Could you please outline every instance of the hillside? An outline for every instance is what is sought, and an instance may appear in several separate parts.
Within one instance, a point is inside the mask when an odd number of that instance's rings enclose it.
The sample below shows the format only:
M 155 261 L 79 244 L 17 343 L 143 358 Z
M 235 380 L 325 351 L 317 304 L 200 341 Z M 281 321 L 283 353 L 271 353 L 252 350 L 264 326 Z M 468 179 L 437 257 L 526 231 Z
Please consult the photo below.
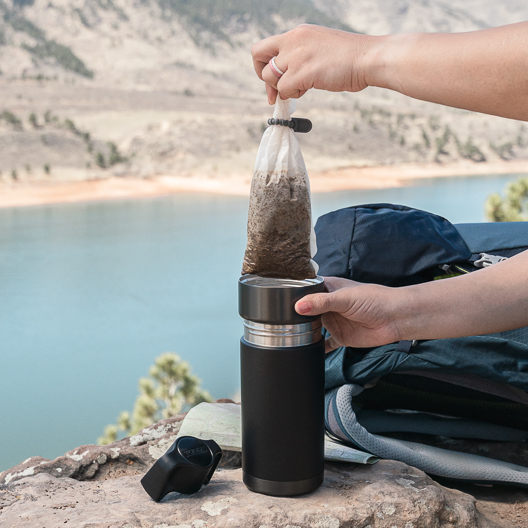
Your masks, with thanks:
M 271 111 L 265 100 L 263 86 L 253 72 L 249 50 L 256 40 L 306 22 L 374 34 L 408 31 L 456 31 L 471 30 L 528 19 L 528 4 L 518 1 L 469 0 L 463 4 L 450 0 L 435 2 L 427 0 L 339 0 L 329 3 L 318 0 L 262 1 L 217 0 L 0 0 L 0 181 L 11 184 L 27 180 L 77 180 L 103 178 L 111 175 L 148 177 L 158 175 L 220 175 L 250 172 L 260 137 Z M 528 158 L 528 131 L 522 123 L 455 110 L 408 99 L 394 93 L 369 88 L 360 94 L 309 93 L 298 105 L 298 114 L 312 118 L 314 131 L 301 139 L 309 170 L 325 170 L 339 167 L 416 162 L 442 163 L 463 160 L 473 163 Z
M 315 0 L 315 5 L 329 15 L 350 24 L 359 31 L 375 35 L 414 32 L 461 32 L 481 29 L 528 20 L 528 5 L 521 0 L 504 0 L 497 2 L 486 0 L 466 0 L 462 2 L 451 0 L 357 0 L 335 0 L 329 3 L 322 0 Z

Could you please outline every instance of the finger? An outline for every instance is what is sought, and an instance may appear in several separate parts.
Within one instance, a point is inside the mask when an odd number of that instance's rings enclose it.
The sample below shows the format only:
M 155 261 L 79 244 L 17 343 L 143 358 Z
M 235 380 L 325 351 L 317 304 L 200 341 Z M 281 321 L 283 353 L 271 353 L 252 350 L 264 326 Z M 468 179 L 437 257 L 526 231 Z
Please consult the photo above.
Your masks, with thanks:
M 273 71 L 269 63 L 264 66 L 261 73 L 261 77 L 266 83 L 266 91 L 268 96 L 268 100 L 269 104 L 274 104 L 276 100 L 277 94 L 277 84 L 281 78 Z M 275 63 L 276 67 L 279 67 L 276 59 Z
M 329 312 L 342 312 L 346 310 L 347 302 L 339 292 L 333 292 L 331 293 L 322 293 L 307 295 L 298 301 L 295 306 L 295 310 L 301 315 L 320 315 Z
M 284 95 L 282 92 L 280 95 L 281 99 L 284 100 L 291 98 L 298 99 L 303 95 L 305 94 L 307 90 L 299 90 L 294 94 L 288 95 Z
M 275 104 L 277 95 L 278 94 L 277 90 L 268 84 L 266 82 L 265 86 L 268 99 L 268 103 L 271 105 Z
M 262 73 L 262 80 L 272 87 L 276 89 L 279 79 L 271 70 L 268 64 L 263 68 Z
M 282 100 L 285 100 L 291 98 L 298 99 L 304 95 L 307 91 L 308 90 L 298 90 L 296 94 L 292 95 L 284 95 L 281 91 L 280 95 Z
M 342 346 L 333 336 L 329 336 L 325 341 L 325 353 L 328 353 L 333 351 Z
M 298 98 L 302 96 L 306 92 L 309 87 L 306 86 L 304 81 L 299 75 L 287 70 L 282 77 L 278 80 L 277 87 L 278 90 L 282 99 L 294 98 Z
M 258 76 L 262 79 L 262 72 L 264 68 L 269 62 L 271 58 L 277 56 L 279 52 L 279 45 L 281 40 L 281 36 L 277 35 L 262 40 L 258 42 L 253 46 L 251 51 L 255 70 Z
M 294 77 L 291 73 L 285 72 L 283 76 L 278 80 L 277 86 L 280 96 L 283 100 L 290 98 L 299 98 L 300 90 L 295 84 Z

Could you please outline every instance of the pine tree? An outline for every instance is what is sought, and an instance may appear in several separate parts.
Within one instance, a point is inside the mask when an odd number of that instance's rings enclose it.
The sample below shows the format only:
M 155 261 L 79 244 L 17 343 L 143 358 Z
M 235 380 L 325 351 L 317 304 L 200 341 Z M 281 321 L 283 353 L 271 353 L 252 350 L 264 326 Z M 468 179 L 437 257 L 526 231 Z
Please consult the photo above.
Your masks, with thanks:
M 103 435 L 98 440 L 98 445 L 105 445 L 116 441 L 121 430 L 126 435 L 132 435 L 164 418 L 168 418 L 202 402 L 212 401 L 208 392 L 200 389 L 200 380 L 195 376 L 191 374 L 191 368 L 188 362 L 182 360 L 176 353 L 165 353 L 156 358 L 154 365 L 149 369 L 149 377 L 139 379 L 139 393 L 131 414 L 127 411 L 121 412 L 117 420 L 117 424 L 111 424 L 105 427 Z

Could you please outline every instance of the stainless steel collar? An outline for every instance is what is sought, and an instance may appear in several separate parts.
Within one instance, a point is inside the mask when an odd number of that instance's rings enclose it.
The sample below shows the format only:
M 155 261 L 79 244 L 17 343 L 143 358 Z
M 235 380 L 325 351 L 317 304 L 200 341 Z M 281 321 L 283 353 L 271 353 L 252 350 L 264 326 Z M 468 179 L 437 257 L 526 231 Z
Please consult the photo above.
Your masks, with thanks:
M 244 319 L 244 338 L 247 342 L 264 347 L 295 347 L 308 345 L 317 342 L 322 338 L 321 329 L 321 323 L 320 319 L 308 323 L 287 325 L 279 325 L 263 324 Z

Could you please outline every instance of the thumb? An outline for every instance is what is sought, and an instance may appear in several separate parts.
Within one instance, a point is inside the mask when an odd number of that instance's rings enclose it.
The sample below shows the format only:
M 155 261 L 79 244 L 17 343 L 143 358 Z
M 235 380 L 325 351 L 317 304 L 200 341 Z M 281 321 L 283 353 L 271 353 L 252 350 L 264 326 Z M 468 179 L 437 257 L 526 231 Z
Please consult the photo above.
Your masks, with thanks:
M 269 104 L 271 105 L 275 104 L 276 100 L 277 94 L 278 93 L 276 89 L 267 83 L 265 85 L 268 101 Z
M 333 292 L 329 293 L 318 293 L 305 296 L 296 303 L 295 309 L 299 315 L 320 315 L 329 312 L 339 312 L 343 310 L 343 303 L 340 296 Z

